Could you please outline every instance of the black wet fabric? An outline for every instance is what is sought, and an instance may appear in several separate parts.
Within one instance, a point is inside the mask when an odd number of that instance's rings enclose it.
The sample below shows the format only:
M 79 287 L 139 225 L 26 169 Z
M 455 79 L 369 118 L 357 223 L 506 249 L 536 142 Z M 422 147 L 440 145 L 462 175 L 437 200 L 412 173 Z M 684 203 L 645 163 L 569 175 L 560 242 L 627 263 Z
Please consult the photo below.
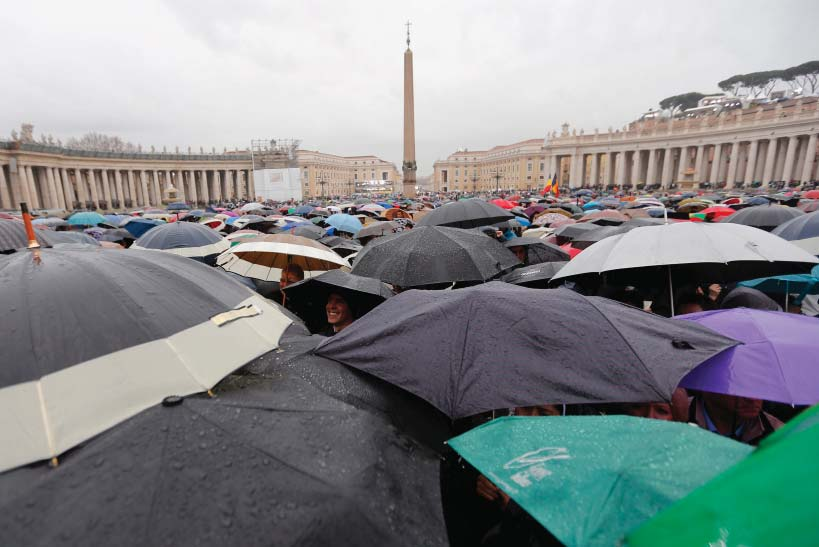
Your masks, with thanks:
M 98 247 L 101 245 L 97 240 L 85 233 L 73 231 L 55 231 L 46 233 L 43 237 L 46 239 L 50 246 L 73 244 L 88 245 Z
M 526 247 L 527 255 L 527 260 L 529 265 L 555 261 L 564 262 L 570 260 L 570 254 L 558 246 L 547 242 L 539 238 L 529 236 L 514 238 L 505 242 L 504 246 L 511 249 L 513 247 L 522 246 Z
M 126 251 L 87 246 L 68 248 L 41 249 L 37 255 L 31 252 L 17 253 L 0 262 L 0 338 L 3 342 L 0 351 L 0 387 L 33 380 L 73 365 L 123 349 L 166 337 L 206 321 L 212 316 L 230 310 L 254 293 L 224 274 L 191 260 L 171 254 L 148 251 Z
M 211 245 L 222 240 L 222 236 L 212 229 L 204 225 L 196 223 L 186 223 L 174 222 L 153 228 L 137 239 L 134 244 L 142 248 L 160 250 L 201 247 Z
M 395 296 L 318 347 L 316 353 L 377 376 L 422 397 L 454 419 L 495 409 L 545 404 L 667 401 L 683 376 L 701 362 L 738 343 L 693 323 L 670 320 L 601 297 L 586 297 L 566 289 L 538 290 L 496 282 L 452 291 L 408 291 Z
M 371 277 L 403 288 L 460 281 L 484 281 L 495 276 L 504 270 L 520 263 L 514 254 L 498 242 L 475 231 L 435 226 L 422 226 L 408 231 L 382 237 L 372 241 L 357 255 L 352 273 L 366 277 Z
M 792 207 L 781 205 L 768 204 L 744 208 L 733 214 L 723 218 L 720 222 L 739 224 L 751 226 L 768 231 L 772 231 L 776 227 L 797 217 L 801 217 L 805 214 L 802 210 Z
M 477 198 L 448 203 L 433 210 L 422 217 L 415 225 L 420 226 L 445 226 L 459 228 L 474 228 L 493 224 L 515 218 L 513 214 L 496 205 Z
M 544 262 L 520 268 L 516 268 L 509 273 L 501 277 L 500 281 L 516 285 L 533 288 L 547 288 L 549 280 L 569 261 Z
M 751 287 L 737 286 L 725 295 L 722 299 L 720 306 L 723 309 L 729 309 L 742 307 L 754 309 L 773 311 L 783 311 L 780 305 L 764 293 Z
M 254 378 L 240 388 L 217 390 L 216 399 L 196 396 L 151 408 L 63 456 L 58 467 L 51 469 L 44 464 L 0 474 L 0 525 L 5 545 L 52 545 L 65 544 L 135 546 L 151 545 L 334 546 L 386 545 L 437 546 L 446 544 L 438 481 L 438 458 L 377 415 L 335 399 L 293 374 L 271 380 Z

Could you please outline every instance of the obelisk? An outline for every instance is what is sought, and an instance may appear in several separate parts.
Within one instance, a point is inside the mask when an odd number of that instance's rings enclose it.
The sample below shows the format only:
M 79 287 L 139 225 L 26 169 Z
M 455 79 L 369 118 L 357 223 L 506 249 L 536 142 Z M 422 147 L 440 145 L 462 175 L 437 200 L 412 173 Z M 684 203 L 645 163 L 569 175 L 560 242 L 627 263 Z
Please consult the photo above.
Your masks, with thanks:
M 414 106 L 413 77 L 413 59 L 410 47 L 410 22 L 406 22 L 407 30 L 407 48 L 404 54 L 404 128 L 403 173 L 403 197 L 415 197 L 416 175 L 417 167 L 415 153 Z

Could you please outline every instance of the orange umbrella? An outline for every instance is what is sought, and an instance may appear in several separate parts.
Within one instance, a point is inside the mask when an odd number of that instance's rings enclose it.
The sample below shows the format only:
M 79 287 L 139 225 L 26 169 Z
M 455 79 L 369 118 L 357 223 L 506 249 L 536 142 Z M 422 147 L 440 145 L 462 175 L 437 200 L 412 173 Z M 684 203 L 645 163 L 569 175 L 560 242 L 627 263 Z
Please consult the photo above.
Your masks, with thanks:
M 494 199 L 489 202 L 492 203 L 504 209 L 508 210 L 513 208 L 517 206 L 516 204 L 510 201 L 503 199 Z

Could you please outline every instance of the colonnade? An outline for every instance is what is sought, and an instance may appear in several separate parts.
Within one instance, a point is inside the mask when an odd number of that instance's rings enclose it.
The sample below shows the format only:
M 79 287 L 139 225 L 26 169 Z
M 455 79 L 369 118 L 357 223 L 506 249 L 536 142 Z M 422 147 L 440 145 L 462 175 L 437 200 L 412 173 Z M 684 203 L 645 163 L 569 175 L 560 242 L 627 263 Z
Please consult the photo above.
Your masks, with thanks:
M 192 205 L 199 205 L 226 200 L 255 199 L 255 188 L 251 169 L 202 167 L 198 168 L 148 168 L 83 166 L 69 167 L 45 164 L 13 158 L 5 164 L 0 157 L 0 209 L 17 209 L 21 201 L 36 209 L 60 209 L 71 210 L 79 208 L 110 210 L 140 207 L 160 207 L 171 198 L 175 201 L 184 201 Z
M 646 147 L 585 153 L 580 149 L 574 154 L 552 156 L 553 172 L 559 172 L 561 163 L 568 161 L 569 187 L 592 186 L 612 187 L 644 184 L 649 187 L 669 188 L 673 185 L 709 183 L 714 187 L 734 188 L 765 185 L 807 183 L 817 180 L 817 139 L 819 132 L 807 134 L 687 145 Z

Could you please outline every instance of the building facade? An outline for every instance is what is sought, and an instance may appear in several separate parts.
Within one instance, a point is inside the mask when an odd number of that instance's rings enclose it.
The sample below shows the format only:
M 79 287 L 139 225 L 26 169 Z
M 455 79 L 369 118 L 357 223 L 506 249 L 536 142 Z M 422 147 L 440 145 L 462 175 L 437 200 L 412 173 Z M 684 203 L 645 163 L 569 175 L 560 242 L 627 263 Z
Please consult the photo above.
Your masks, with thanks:
M 104 211 L 127 208 L 163 206 L 171 190 L 178 200 L 199 205 L 230 200 L 256 200 L 252 158 L 250 152 L 232 152 L 204 154 L 178 153 L 117 153 L 79 150 L 50 145 L 13 141 L 0 143 L 0 209 L 17 209 L 22 201 L 34 209 L 65 209 L 91 208 Z M 401 181 L 395 165 L 373 156 L 342 157 L 320 152 L 298 150 L 297 159 L 305 197 L 316 197 L 322 195 L 347 195 L 364 181 L 381 181 L 392 189 Z
M 354 193 L 370 193 L 374 187 L 392 194 L 400 186 L 401 177 L 394 164 L 374 156 L 356 156 L 346 157 L 315 151 L 299 150 L 297 156 L 303 184 L 303 195 L 308 198 L 323 196 L 348 196 Z
M 556 173 L 562 187 L 692 188 L 706 185 L 716 188 L 731 188 L 805 184 L 817 181 L 817 137 L 819 133 L 819 103 L 816 98 L 804 98 L 743 110 L 733 110 L 714 116 L 680 119 L 653 119 L 634 122 L 622 130 L 590 133 L 571 131 L 565 123 L 560 134 L 552 133 L 542 140 L 536 139 L 479 152 L 460 151 L 434 163 L 434 189 L 443 192 L 459 191 L 466 192 L 496 190 L 520 191 L 542 187 L 544 179 Z

